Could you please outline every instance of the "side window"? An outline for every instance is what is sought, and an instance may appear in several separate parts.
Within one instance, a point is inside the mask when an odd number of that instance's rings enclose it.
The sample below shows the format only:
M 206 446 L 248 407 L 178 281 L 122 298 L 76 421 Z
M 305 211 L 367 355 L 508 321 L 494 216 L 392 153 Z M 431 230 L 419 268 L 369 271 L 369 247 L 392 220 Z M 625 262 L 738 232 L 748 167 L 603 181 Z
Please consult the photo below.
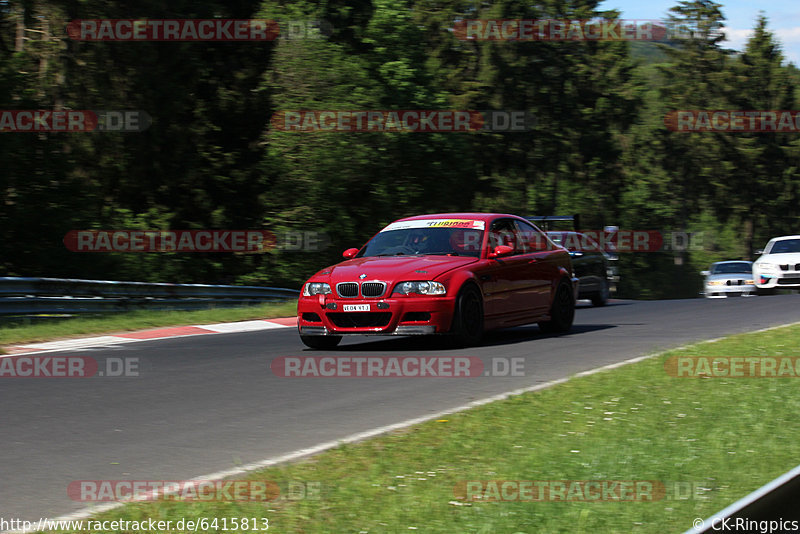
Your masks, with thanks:
M 500 245 L 510 246 L 515 251 L 511 254 L 518 254 L 522 253 L 519 243 L 515 221 L 510 219 L 501 219 L 493 222 L 490 229 L 489 239 L 490 251 Z
M 522 253 L 536 252 L 550 250 L 554 248 L 544 233 L 531 225 L 521 221 L 514 221 L 517 229 L 521 244 Z
M 483 234 L 483 230 L 477 230 L 461 228 L 452 228 L 447 230 L 450 232 L 449 238 L 450 250 L 459 254 L 465 254 L 473 256 L 480 256 Z

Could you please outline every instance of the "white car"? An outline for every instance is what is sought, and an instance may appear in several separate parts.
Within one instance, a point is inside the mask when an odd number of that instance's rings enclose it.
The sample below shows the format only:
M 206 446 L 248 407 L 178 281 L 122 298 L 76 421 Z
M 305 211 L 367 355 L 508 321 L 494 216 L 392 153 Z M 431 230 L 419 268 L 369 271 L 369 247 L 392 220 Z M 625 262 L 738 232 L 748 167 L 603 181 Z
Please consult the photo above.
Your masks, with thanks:
M 753 263 L 753 275 L 756 287 L 760 290 L 773 291 L 777 288 L 794 289 L 800 288 L 800 235 L 776 237 L 770 240 L 762 252 L 756 252 L 762 255 Z
M 734 296 L 755 296 L 755 291 L 752 262 L 746 261 L 722 261 L 712 264 L 710 270 L 700 272 L 706 277 L 704 283 L 704 295 L 708 298 L 722 298 Z

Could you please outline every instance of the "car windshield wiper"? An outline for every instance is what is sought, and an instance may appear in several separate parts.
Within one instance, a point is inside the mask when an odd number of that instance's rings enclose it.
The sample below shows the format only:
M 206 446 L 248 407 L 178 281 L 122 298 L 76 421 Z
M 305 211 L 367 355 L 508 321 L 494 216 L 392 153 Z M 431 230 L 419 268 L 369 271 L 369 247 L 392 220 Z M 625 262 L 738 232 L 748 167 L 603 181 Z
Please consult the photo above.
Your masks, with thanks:
M 398 253 L 388 254 L 377 254 L 376 257 L 399 256 L 407 254 L 403 252 L 396 252 Z

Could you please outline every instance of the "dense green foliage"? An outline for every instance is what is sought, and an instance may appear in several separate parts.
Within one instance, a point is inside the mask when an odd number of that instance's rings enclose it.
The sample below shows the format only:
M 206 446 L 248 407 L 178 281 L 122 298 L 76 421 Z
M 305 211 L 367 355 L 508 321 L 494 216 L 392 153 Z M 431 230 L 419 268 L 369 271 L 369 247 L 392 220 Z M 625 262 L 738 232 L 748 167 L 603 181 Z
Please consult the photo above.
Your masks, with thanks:
M 689 38 L 667 43 L 462 41 L 452 31 L 454 21 L 467 18 L 585 19 L 620 14 L 598 11 L 596 0 L 546 0 L 532 4 L 505 0 L 490 3 L 377 0 L 370 2 L 187 1 L 138 3 L 136 12 L 109 0 L 0 0 L 0 109 L 101 109 L 144 110 L 154 119 L 151 127 L 142 133 L 0 133 L 0 226 L 0 275 L 65 277 L 297 286 L 310 274 L 339 258 L 342 249 L 360 245 L 384 224 L 400 216 L 430 212 L 488 210 L 522 214 L 581 213 L 584 229 L 614 224 L 624 228 L 703 233 L 702 247 L 680 252 L 622 254 L 623 295 L 650 298 L 696 295 L 700 271 L 709 261 L 751 257 L 773 234 L 796 233 L 800 214 L 800 141 L 794 133 L 674 133 L 664 125 L 664 114 L 675 109 L 794 109 L 800 73 L 785 61 L 765 19 L 754 20 L 755 32 L 742 54 L 724 49 L 721 6 L 708 0 L 678 1 L 670 21 Z M 523 133 L 303 133 L 278 131 L 269 124 L 274 111 L 297 110 L 488 109 L 527 110 L 538 118 L 534 129 Z M 71 19 L 144 17 L 151 18 L 259 18 L 326 21 L 334 31 L 325 39 L 281 39 L 270 42 L 95 42 L 70 40 L 64 29 Z M 199 253 L 72 253 L 61 242 L 72 229 L 269 229 L 280 236 L 290 230 L 327 233 L 330 247 L 314 252 L 275 249 L 263 254 Z

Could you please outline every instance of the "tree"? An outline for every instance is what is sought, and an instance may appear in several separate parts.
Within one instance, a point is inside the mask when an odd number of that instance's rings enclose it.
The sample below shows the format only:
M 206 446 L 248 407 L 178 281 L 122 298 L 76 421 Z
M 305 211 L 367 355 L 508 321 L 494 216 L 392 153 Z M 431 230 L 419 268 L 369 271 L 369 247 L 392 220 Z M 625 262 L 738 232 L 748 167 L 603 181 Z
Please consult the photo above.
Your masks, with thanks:
M 717 206 L 721 217 L 743 221 L 743 237 L 748 253 L 752 257 L 754 249 L 762 247 L 770 237 L 796 224 L 800 211 L 798 203 L 800 184 L 798 173 L 798 146 L 795 133 L 737 133 L 724 146 L 730 169 L 729 178 L 721 189 Z M 767 28 L 768 20 L 762 13 L 757 20 L 752 37 L 748 40 L 744 53 L 730 67 L 737 80 L 729 98 L 736 110 L 794 110 L 794 88 L 779 45 Z

